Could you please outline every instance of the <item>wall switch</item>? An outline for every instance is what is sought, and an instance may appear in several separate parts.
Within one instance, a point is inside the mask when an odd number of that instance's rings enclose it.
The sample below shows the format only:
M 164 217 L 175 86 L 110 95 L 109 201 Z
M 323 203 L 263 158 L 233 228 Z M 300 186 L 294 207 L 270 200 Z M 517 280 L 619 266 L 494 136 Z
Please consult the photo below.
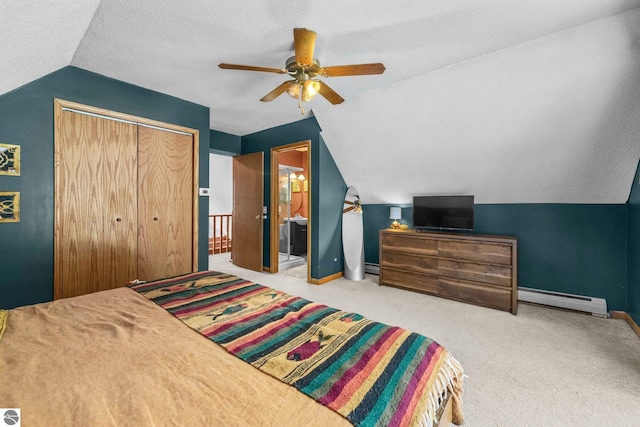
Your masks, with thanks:
M 199 196 L 209 196 L 209 188 L 199 188 Z

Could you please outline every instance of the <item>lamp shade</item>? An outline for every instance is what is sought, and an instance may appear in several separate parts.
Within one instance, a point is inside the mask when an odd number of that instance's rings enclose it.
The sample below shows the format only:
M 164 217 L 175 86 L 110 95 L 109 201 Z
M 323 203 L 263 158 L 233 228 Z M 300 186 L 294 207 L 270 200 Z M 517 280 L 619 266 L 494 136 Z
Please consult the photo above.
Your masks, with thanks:
M 392 219 L 398 219 L 402 218 L 401 213 L 401 208 L 399 207 L 391 207 L 390 210 L 390 214 L 389 218 Z

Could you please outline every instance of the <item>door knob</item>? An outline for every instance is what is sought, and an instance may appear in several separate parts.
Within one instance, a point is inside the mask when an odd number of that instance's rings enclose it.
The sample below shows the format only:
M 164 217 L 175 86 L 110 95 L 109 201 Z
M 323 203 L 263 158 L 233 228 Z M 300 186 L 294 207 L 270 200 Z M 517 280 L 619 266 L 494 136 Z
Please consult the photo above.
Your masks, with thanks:
M 260 214 L 259 214 L 255 216 L 255 219 L 260 220 L 262 219 L 262 215 Z

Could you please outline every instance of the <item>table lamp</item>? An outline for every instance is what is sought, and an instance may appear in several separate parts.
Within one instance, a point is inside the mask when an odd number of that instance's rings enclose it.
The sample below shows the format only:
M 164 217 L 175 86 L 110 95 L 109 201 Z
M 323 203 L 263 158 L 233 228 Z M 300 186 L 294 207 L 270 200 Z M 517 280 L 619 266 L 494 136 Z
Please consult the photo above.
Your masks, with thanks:
M 401 208 L 399 207 L 391 207 L 390 210 L 390 216 L 389 218 L 394 220 L 394 221 L 391 225 L 392 230 L 393 229 L 398 229 L 400 228 L 400 224 L 398 223 L 398 219 L 401 219 Z

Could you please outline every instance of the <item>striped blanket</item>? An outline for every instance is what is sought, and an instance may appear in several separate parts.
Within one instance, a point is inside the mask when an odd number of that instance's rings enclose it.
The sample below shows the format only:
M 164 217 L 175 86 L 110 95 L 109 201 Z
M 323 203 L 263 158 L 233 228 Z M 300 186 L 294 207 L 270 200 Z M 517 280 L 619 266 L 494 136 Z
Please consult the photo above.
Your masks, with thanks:
M 223 273 L 209 271 L 129 286 L 167 310 L 190 327 L 227 349 L 231 353 L 255 367 L 288 384 L 342 415 L 356 426 L 391 426 L 420 425 L 431 426 L 443 395 L 452 392 L 454 423 L 461 424 L 462 367 L 444 348 L 429 338 L 402 329 L 369 320 L 358 314 L 345 312 Z

